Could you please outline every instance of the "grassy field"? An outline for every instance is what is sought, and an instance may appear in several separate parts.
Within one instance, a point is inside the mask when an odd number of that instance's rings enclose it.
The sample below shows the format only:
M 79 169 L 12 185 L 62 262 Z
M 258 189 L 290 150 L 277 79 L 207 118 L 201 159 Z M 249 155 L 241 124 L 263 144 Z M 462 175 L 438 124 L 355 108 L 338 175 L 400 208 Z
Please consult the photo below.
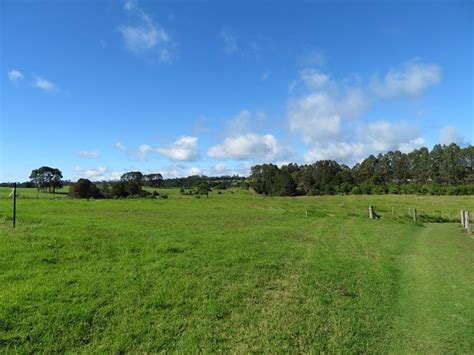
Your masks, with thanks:
M 17 230 L 11 230 L 11 202 L 8 198 L 10 189 L 0 189 L 0 352 L 199 352 L 396 352 L 443 352 L 474 353 L 474 239 L 463 234 L 459 223 L 431 224 L 414 223 L 408 216 L 408 208 L 417 208 L 424 221 L 457 219 L 461 208 L 474 210 L 474 197 L 392 196 L 336 196 L 289 198 L 265 198 L 246 191 L 211 193 L 210 199 L 179 195 L 178 190 L 166 190 L 169 200 L 72 200 L 63 195 L 38 194 L 32 189 L 19 190 Z M 368 205 L 373 205 L 382 218 L 378 220 L 368 220 Z

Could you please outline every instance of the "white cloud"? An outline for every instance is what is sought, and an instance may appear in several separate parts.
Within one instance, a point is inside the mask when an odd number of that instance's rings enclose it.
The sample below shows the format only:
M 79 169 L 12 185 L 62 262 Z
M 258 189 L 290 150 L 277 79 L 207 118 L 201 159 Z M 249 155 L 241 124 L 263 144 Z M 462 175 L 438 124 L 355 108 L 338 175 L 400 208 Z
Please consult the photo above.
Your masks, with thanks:
M 235 165 L 229 166 L 225 163 L 219 163 L 212 166 L 203 170 L 203 175 L 210 176 L 225 176 L 223 175 L 232 176 L 236 175 L 243 176 L 247 176 L 249 175 L 252 164 L 249 162 L 242 161 Z
M 109 179 L 112 180 L 119 180 L 124 173 L 126 171 L 113 171 L 109 173 Z
M 249 133 L 247 134 L 225 138 L 222 144 L 210 147 L 208 151 L 208 156 L 215 159 L 225 159 L 246 160 L 244 159 L 273 161 L 289 154 L 286 148 L 285 149 L 272 134 L 260 135 Z
M 426 141 L 421 137 L 418 127 L 409 124 L 403 121 L 395 122 L 396 123 L 382 120 L 365 124 L 360 124 L 357 129 L 344 137 L 342 136 L 330 141 L 317 142 L 309 147 L 304 156 L 305 162 L 311 163 L 317 160 L 332 159 L 350 165 L 359 162 L 371 154 L 384 153 L 390 151 L 399 150 L 404 153 L 410 152 L 425 145 Z
M 126 148 L 124 144 L 120 142 L 116 142 L 115 145 L 116 148 L 122 151 L 124 151 Z
M 343 82 L 338 82 L 331 80 L 329 75 L 322 73 L 318 70 L 308 68 L 301 71 L 298 81 L 291 82 L 289 88 L 291 92 L 299 83 L 303 83 L 304 94 L 297 97 L 290 98 L 287 111 L 287 116 L 289 128 L 292 133 L 298 133 L 302 135 L 304 144 L 309 145 L 332 140 L 340 136 L 342 129 L 345 120 L 350 120 L 359 117 L 365 113 L 370 105 L 370 100 L 368 96 L 362 88 L 355 86 L 350 86 Z
M 99 158 L 100 156 L 100 152 L 96 150 L 81 150 L 77 152 L 77 154 L 79 157 L 90 158 Z
M 38 76 L 35 79 L 34 83 L 33 81 L 33 86 L 47 92 L 57 91 L 57 86 L 53 83 L 45 79 Z
M 201 173 L 201 169 L 200 169 L 196 167 L 190 167 L 188 171 L 188 175 L 200 175 Z
M 189 136 L 181 136 L 174 143 L 167 147 L 163 148 L 158 148 L 157 151 L 158 153 L 167 157 L 172 160 L 177 161 L 194 161 L 199 160 L 200 156 L 198 146 L 198 138 Z
M 400 150 L 403 146 L 405 151 L 409 147 L 417 148 L 424 144 L 424 140 L 421 139 L 419 129 L 415 126 L 402 121 L 394 123 L 387 121 L 376 121 L 368 124 L 367 126 L 360 128 L 358 133 L 359 137 L 369 143 L 375 152 L 383 152 L 396 149 Z
M 118 180 L 122 176 L 125 171 L 121 171 L 111 170 L 106 166 L 101 166 L 94 168 L 83 168 L 79 166 L 74 167 L 75 174 L 77 179 L 84 178 L 88 179 L 92 181 L 113 180 Z
M 321 73 L 319 70 L 308 68 L 306 68 L 300 72 L 300 77 L 306 86 L 313 89 L 317 89 L 322 87 L 329 82 L 329 75 Z
M 124 10 L 131 15 L 132 15 L 135 20 L 133 24 L 119 26 L 117 30 L 121 33 L 126 46 L 131 52 L 138 54 L 152 51 L 156 51 L 160 60 L 167 63 L 171 58 L 171 53 L 170 48 L 173 44 L 173 41 L 168 32 L 157 23 L 146 13 L 138 6 L 136 1 L 127 1 L 124 6 Z
M 168 166 L 160 167 L 159 171 L 162 175 L 165 178 L 169 178 L 186 177 L 192 175 L 202 175 L 203 173 L 201 169 L 195 166 L 188 166 L 184 164 L 180 163 L 178 163 Z
M 378 77 L 373 77 L 371 84 L 372 90 L 378 95 L 382 97 L 389 97 L 403 95 L 413 97 L 421 96 L 428 88 L 437 84 L 442 80 L 442 71 L 440 65 L 422 63 L 416 60 L 412 60 L 403 65 L 401 68 L 391 68 L 381 81 Z
M 361 159 L 366 154 L 367 146 L 359 142 L 348 142 L 341 141 L 337 142 L 331 142 L 316 145 L 305 153 L 304 159 L 306 163 L 312 163 L 316 161 L 329 159 L 348 164 L 351 164 Z
M 392 122 L 383 120 L 367 123 L 352 120 L 362 117 L 368 110 L 373 102 L 377 100 L 377 95 L 401 95 L 414 96 L 419 95 L 428 87 L 439 81 L 441 77 L 441 72 L 439 66 L 422 64 L 416 61 L 411 61 L 400 70 L 391 69 L 385 77 L 383 83 L 373 78 L 369 86 L 357 76 L 351 79 L 334 80 L 327 74 L 315 69 L 304 69 L 299 74 L 299 78 L 290 84 L 290 89 L 298 93 L 288 100 L 287 118 L 289 130 L 293 133 L 300 134 L 307 149 L 303 158 L 307 162 L 324 159 L 333 159 L 349 164 L 356 163 L 370 154 L 375 154 L 392 150 L 399 150 L 403 152 L 408 152 L 427 144 L 417 125 L 409 124 L 405 121 Z
M 296 99 L 290 101 L 288 109 L 289 130 L 294 133 L 302 133 L 304 144 L 310 144 L 316 140 L 324 140 L 332 138 L 340 134 L 341 126 L 341 117 L 337 110 L 336 102 L 326 93 L 313 93 L 306 96 Z
M 262 127 L 265 120 L 266 116 L 264 112 L 252 112 L 248 110 L 244 109 L 237 114 L 226 122 L 227 127 L 226 130 L 227 136 L 240 135 L 246 133 L 250 133 L 251 131 L 258 130 Z
M 399 142 L 398 146 L 398 150 L 399 150 L 403 153 L 409 153 L 416 149 L 418 149 L 426 145 L 426 141 L 425 139 L 421 137 L 417 137 L 417 138 L 410 139 L 409 141 L 405 142 Z
M 8 72 L 8 77 L 10 81 L 15 82 L 16 82 L 24 78 L 23 74 L 18 70 L 14 69 Z
M 107 174 L 109 171 L 108 167 L 104 166 L 100 166 L 96 168 L 82 169 L 81 167 L 77 166 L 74 169 L 76 173 L 77 178 L 84 178 L 97 181 L 100 180 L 104 180 L 108 179 L 108 174 Z
M 446 145 L 452 144 L 450 143 L 463 144 L 464 142 L 464 138 L 463 134 L 456 129 L 456 127 L 452 126 L 444 126 L 440 131 L 438 139 L 438 143 Z
M 351 88 L 345 88 L 342 96 L 338 99 L 337 104 L 338 110 L 341 116 L 346 119 L 351 119 L 358 118 L 365 114 L 371 105 L 371 101 L 363 89 L 356 87 Z

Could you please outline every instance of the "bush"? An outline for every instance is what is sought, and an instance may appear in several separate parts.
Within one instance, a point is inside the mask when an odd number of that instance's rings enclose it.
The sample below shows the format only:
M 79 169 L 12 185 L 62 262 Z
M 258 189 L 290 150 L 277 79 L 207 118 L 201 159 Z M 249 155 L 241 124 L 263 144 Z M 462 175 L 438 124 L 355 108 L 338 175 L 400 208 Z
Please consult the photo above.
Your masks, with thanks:
M 353 186 L 352 193 L 353 194 L 358 195 L 362 194 L 362 189 L 361 191 L 360 187 L 356 186 L 354 188 Z

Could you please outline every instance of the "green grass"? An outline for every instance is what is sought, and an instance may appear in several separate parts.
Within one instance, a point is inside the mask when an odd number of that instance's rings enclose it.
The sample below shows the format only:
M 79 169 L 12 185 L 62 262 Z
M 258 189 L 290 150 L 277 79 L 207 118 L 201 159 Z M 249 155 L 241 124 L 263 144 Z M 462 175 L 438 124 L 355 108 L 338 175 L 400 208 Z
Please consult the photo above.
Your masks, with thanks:
M 399 311 L 395 323 L 395 340 L 393 350 L 402 353 L 424 352 L 435 353 L 472 353 L 474 349 L 474 277 L 474 247 L 472 242 L 466 245 L 465 238 L 460 238 L 458 229 L 451 224 L 430 224 L 416 235 L 415 242 L 410 250 L 403 256 L 402 261 L 405 266 L 400 279 L 401 290 L 399 302 Z
M 409 207 L 455 217 L 461 208 L 474 210 L 472 197 L 392 196 L 337 196 L 290 198 L 265 198 L 246 191 L 211 193 L 210 199 L 181 196 L 177 190 L 162 190 L 171 197 L 167 200 L 113 200 L 85 201 L 66 198 L 50 199 L 49 195 L 26 189 L 18 202 L 18 229 L 11 230 L 9 189 L 0 189 L 0 342 L 0 352 L 146 352 L 167 351 L 182 352 L 380 352 L 433 351 L 470 352 L 474 351 L 472 294 L 474 255 L 474 240 L 463 234 L 457 223 L 424 227 L 407 216 Z M 368 220 L 368 204 L 373 205 L 382 218 L 375 221 Z

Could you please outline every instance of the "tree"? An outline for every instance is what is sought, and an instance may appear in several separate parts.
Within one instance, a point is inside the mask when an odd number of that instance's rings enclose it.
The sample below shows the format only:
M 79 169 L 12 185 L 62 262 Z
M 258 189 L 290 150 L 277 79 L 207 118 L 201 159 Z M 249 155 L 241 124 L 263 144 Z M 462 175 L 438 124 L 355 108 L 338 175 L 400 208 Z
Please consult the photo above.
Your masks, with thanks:
M 104 196 L 96 185 L 89 180 L 81 178 L 74 184 L 70 188 L 70 196 L 77 198 L 85 198 L 88 200 L 91 198 L 103 198 Z
M 470 194 L 474 189 L 474 147 L 470 146 L 462 148 L 453 143 L 449 145 L 435 145 L 431 151 L 424 147 L 414 150 L 407 154 L 400 151 L 390 151 L 384 154 L 370 155 L 360 163 L 355 164 L 352 168 L 330 160 L 318 161 L 311 165 L 288 164 L 281 167 L 271 164 L 256 165 L 252 167 L 249 181 L 256 193 L 267 195 L 282 195 L 286 196 L 303 195 L 315 195 L 341 193 L 368 194 L 400 193 L 459 194 Z
M 143 177 L 144 177 L 142 173 L 138 171 L 131 171 L 133 172 L 128 172 L 122 175 L 121 177 L 121 181 L 126 182 L 133 182 L 141 186 L 143 185 Z
M 290 172 L 286 167 L 282 167 L 277 175 L 275 183 L 276 183 L 273 193 L 280 196 L 292 196 L 296 195 L 296 184 L 294 181 Z
M 46 191 L 55 193 L 56 189 L 63 187 L 62 178 L 63 178 L 62 173 L 59 169 L 53 168 L 46 166 L 41 167 L 33 170 L 30 175 L 30 178 L 33 184 L 37 187 L 38 191 L 46 192 Z
M 209 196 L 209 192 L 212 191 L 210 187 L 208 182 L 203 182 L 205 181 L 201 182 L 197 185 L 197 188 L 199 195 L 206 195 L 207 199 Z
M 159 173 L 151 173 L 153 174 L 148 174 L 143 176 L 143 181 L 146 186 L 154 187 L 158 188 L 160 187 L 163 180 L 163 178 L 161 174 Z
M 127 197 L 129 194 L 127 183 L 122 181 L 118 181 L 120 182 L 113 183 L 111 188 L 111 192 L 112 196 L 116 198 Z

